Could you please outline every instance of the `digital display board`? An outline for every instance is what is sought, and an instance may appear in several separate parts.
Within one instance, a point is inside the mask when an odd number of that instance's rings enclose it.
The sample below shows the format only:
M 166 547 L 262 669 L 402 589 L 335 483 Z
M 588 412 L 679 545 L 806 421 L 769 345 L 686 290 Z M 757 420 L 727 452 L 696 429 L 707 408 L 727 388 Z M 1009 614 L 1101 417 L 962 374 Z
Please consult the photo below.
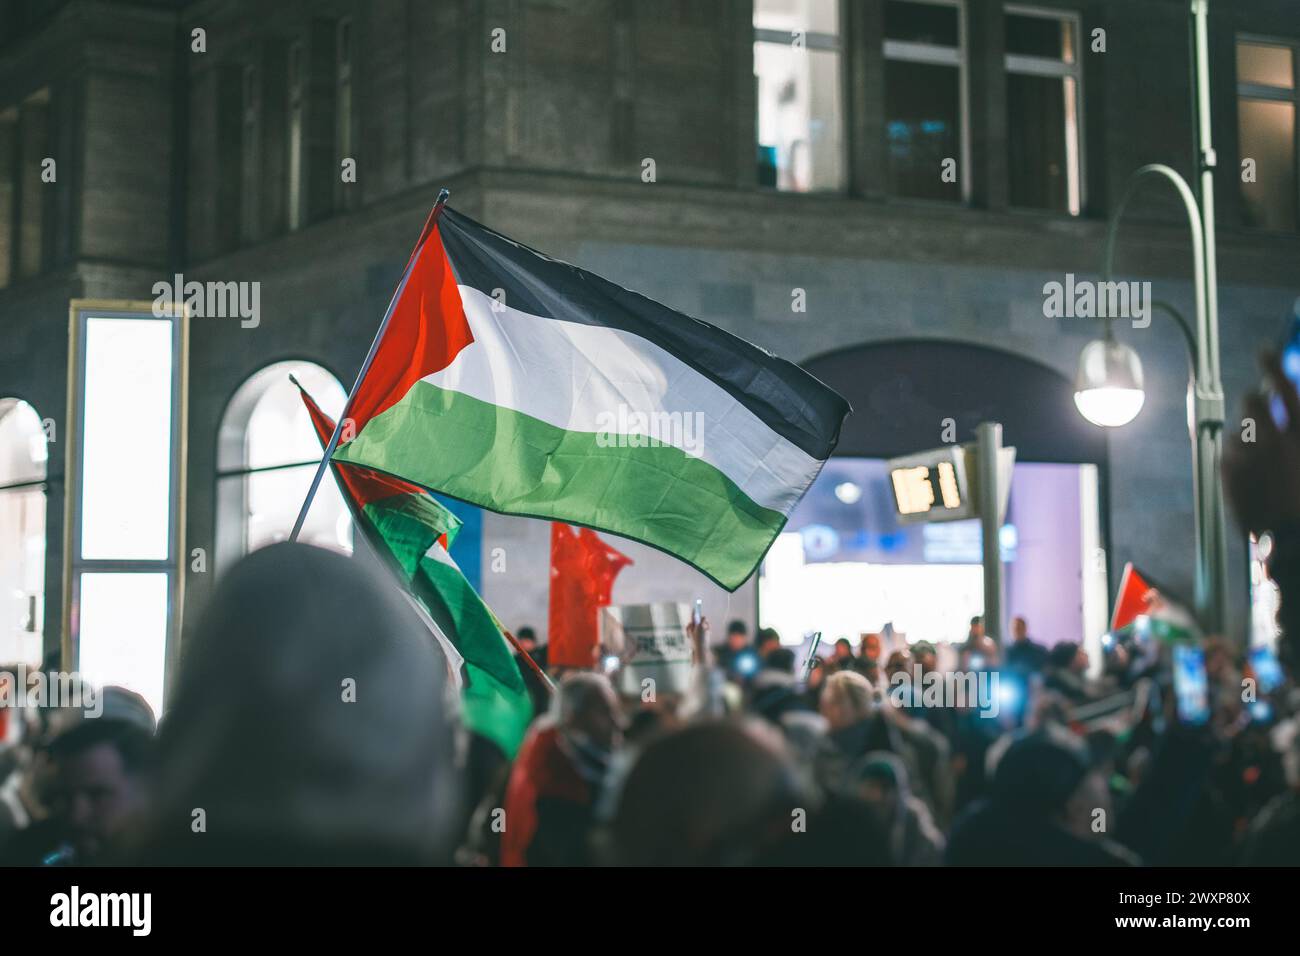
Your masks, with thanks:
M 964 446 L 949 446 L 892 460 L 887 463 L 896 510 L 900 523 L 958 520 L 973 517 L 975 513 L 966 474 Z

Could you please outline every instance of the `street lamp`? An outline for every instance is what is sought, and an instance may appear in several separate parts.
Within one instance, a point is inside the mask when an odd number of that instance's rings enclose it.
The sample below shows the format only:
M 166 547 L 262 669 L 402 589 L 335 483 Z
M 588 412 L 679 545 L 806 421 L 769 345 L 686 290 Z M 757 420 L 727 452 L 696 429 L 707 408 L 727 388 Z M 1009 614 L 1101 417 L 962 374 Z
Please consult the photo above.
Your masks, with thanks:
M 1145 397 L 1141 364 L 1137 353 L 1131 348 L 1109 337 L 1090 342 L 1081 353 L 1074 400 L 1077 408 L 1085 418 L 1097 425 L 1107 427 L 1119 427 L 1132 421 L 1141 410 Z
M 1222 634 L 1225 630 L 1227 581 L 1226 528 L 1220 470 L 1225 405 L 1220 377 L 1213 174 L 1217 162 L 1211 136 L 1207 20 L 1209 0 L 1190 0 L 1195 101 L 1196 161 L 1200 176 L 1200 201 L 1184 178 L 1168 166 L 1153 164 L 1138 169 L 1130 179 L 1109 222 L 1104 250 L 1103 279 L 1111 281 L 1117 227 L 1137 184 L 1152 176 L 1166 180 L 1178 191 L 1187 215 L 1192 236 L 1195 329 L 1176 310 L 1164 302 L 1151 303 L 1153 307 L 1177 320 L 1190 353 L 1191 373 L 1196 554 L 1195 603 L 1198 619 L 1209 632 Z M 1088 344 L 1081 357 L 1075 402 L 1083 415 L 1096 424 L 1114 427 L 1133 420 L 1143 403 L 1141 367 L 1135 352 L 1112 339 L 1112 319 L 1107 319 L 1105 338 Z

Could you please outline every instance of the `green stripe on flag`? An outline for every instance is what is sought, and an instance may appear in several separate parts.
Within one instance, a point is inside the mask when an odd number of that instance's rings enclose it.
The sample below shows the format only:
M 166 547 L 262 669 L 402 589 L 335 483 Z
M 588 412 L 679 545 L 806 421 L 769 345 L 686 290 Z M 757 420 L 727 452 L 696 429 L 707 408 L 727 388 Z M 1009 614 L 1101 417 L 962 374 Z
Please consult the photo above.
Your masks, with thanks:
M 415 575 L 420 561 L 441 535 L 447 534 L 449 546 L 462 524 L 450 511 L 429 496 L 401 494 L 367 504 L 363 510 L 384 545 L 397 562 L 408 581 Z
M 425 605 L 434 621 L 450 638 L 465 659 L 467 684 L 461 694 L 466 726 L 496 743 L 508 757 L 513 757 L 521 743 L 533 714 L 532 704 L 519 668 L 495 617 L 448 555 L 438 546 L 433 551 L 440 557 L 423 556 L 413 582 L 413 591 Z
M 398 403 L 370 421 L 358 436 L 335 452 L 336 460 L 377 469 L 495 511 L 585 524 L 649 544 L 690 563 L 732 591 L 753 571 L 756 554 L 763 554 L 784 526 L 785 516 L 755 503 L 717 468 L 672 446 L 626 447 L 590 432 L 571 432 L 518 412 L 421 381 L 416 383 Z

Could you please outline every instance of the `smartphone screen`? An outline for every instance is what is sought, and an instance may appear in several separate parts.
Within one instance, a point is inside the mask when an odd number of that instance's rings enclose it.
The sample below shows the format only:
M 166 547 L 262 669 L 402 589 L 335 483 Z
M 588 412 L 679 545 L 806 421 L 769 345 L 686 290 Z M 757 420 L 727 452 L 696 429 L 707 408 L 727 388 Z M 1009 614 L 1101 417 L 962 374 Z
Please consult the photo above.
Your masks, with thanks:
M 1267 646 L 1258 646 L 1249 651 L 1249 661 L 1258 683 L 1259 690 L 1268 695 L 1283 683 L 1284 677 L 1279 661 L 1273 649 Z
M 1210 717 L 1204 653 L 1199 646 L 1181 642 L 1173 647 L 1173 673 L 1177 712 L 1181 722 L 1192 725 L 1204 725 Z
M 1286 376 L 1300 391 L 1300 311 L 1291 320 L 1280 350 L 1281 363 Z M 1281 400 L 1277 395 L 1270 395 L 1270 407 L 1273 419 L 1280 428 L 1285 428 L 1288 424 L 1285 409 Z M 1300 310 L 1300 301 L 1296 306 Z

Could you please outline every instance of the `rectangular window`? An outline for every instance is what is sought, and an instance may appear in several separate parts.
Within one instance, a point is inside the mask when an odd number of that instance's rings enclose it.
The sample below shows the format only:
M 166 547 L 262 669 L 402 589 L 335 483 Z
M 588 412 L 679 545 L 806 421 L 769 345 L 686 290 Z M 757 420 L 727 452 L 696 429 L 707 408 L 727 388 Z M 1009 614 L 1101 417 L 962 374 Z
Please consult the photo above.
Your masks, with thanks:
M 302 42 L 296 42 L 290 46 L 288 61 L 288 226 L 290 231 L 299 229 L 303 224 L 303 185 L 305 86 L 304 67 L 304 50 Z
M 1078 15 L 1008 4 L 1004 14 L 1007 87 L 1009 203 L 1013 206 L 1079 215 L 1083 204 L 1082 147 L 1082 74 L 1080 52 L 1080 21 Z
M 182 587 L 185 402 L 186 328 L 183 316 L 154 314 L 153 303 L 101 303 L 77 300 L 71 303 L 69 372 L 71 397 L 67 462 L 63 665 L 99 684 L 118 684 L 139 692 L 159 714 L 164 703 L 165 677 L 178 628 Z
M 838 0 L 754 0 L 754 65 L 757 101 L 758 184 L 792 192 L 835 191 L 845 188 L 845 175 L 842 59 Z
M 885 111 L 887 174 L 891 193 L 910 198 L 957 201 L 967 198 L 969 156 L 966 134 L 966 57 L 964 13 L 960 0 L 886 0 L 884 5 Z
M 1297 232 L 1300 198 L 1297 191 L 1297 45 L 1242 38 L 1237 41 L 1238 114 L 1240 174 L 1245 225 L 1275 231 Z
M 139 573 L 86 572 L 79 576 L 80 654 L 76 669 L 96 686 L 118 685 L 127 687 L 145 697 L 157 716 L 162 711 L 169 610 L 169 574 L 153 572 Z
M 84 473 L 94 477 L 81 485 L 81 556 L 86 559 L 125 559 L 164 560 L 169 548 L 170 459 L 173 451 L 171 414 L 173 330 L 171 321 L 93 317 L 86 320 L 84 332 L 84 369 L 81 456 Z

